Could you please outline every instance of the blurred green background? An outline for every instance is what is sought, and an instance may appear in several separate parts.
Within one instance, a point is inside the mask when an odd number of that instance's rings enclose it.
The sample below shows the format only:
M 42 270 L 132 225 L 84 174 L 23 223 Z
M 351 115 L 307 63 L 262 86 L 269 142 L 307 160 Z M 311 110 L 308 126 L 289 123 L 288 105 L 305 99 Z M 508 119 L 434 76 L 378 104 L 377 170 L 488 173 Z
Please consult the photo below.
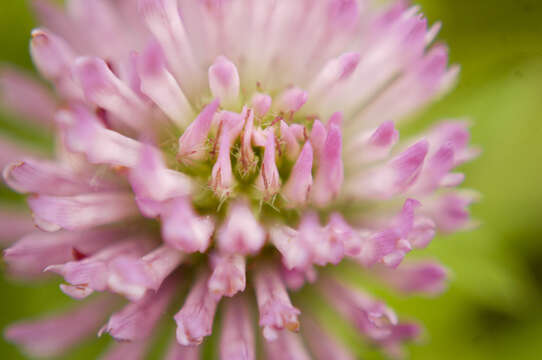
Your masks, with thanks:
M 424 126 L 439 118 L 470 116 L 473 121 L 473 142 L 483 148 L 483 155 L 475 162 L 466 166 L 467 186 L 479 190 L 483 195 L 482 201 L 473 207 L 474 215 L 483 225 L 474 231 L 436 239 L 423 254 L 438 258 L 453 271 L 454 276 L 449 290 L 437 299 L 411 298 L 388 298 L 399 314 L 418 319 L 425 324 L 428 334 L 424 342 L 410 347 L 411 359 L 507 359 L 538 360 L 542 358 L 542 85 L 542 0 L 419 0 L 420 4 L 431 23 L 441 19 L 443 28 L 439 39 L 449 44 L 452 62 L 462 64 L 462 73 L 458 87 L 448 96 L 423 113 L 417 125 Z M 16 320 L 39 314 L 46 310 L 60 308 L 71 301 L 59 292 L 56 284 L 21 284 L 1 277 L 0 282 L 0 329 Z M 0 4 L 0 62 L 13 63 L 28 69 L 32 68 L 28 52 L 28 37 L 34 21 L 23 0 L 2 0 Z M 15 120 L 2 115 L 0 125 L 5 132 L 18 136 L 22 134 L 30 141 L 44 141 L 28 126 L 21 132 Z M 68 359 L 94 359 L 108 339 L 92 340 Z M 15 347 L 1 340 L 0 359 L 24 359 Z M 14 201 L 13 196 L 0 186 L 0 195 L 4 201 Z

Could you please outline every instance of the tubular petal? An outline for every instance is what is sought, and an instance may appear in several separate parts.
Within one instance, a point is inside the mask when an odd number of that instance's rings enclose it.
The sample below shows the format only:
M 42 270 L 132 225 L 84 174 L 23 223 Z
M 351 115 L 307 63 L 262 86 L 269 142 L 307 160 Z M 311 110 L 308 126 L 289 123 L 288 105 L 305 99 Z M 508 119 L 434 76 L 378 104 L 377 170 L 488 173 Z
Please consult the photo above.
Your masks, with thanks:
M 149 292 L 139 301 L 130 303 L 120 311 L 112 315 L 106 325 L 99 331 L 98 336 L 100 336 L 105 332 L 109 333 L 114 338 L 118 341 L 133 341 L 137 342 L 149 338 L 151 334 L 173 297 L 176 288 L 171 280 L 155 292 Z
M 298 316 L 301 312 L 291 304 L 287 291 L 276 270 L 270 265 L 265 265 L 258 268 L 255 276 L 254 283 L 260 316 L 259 324 L 263 327 L 263 334 L 266 340 L 271 341 L 276 340 L 282 330 L 286 328 L 291 331 L 298 331 L 299 327 Z
M 232 297 L 239 292 L 243 292 L 245 290 L 246 282 L 246 259 L 240 255 L 217 255 L 213 261 L 215 263 L 213 271 L 208 283 L 209 291 L 218 298 L 225 296 Z
M 214 296 L 210 296 L 207 284 L 209 277 L 206 273 L 201 273 L 193 286 L 181 310 L 176 314 L 174 318 L 177 324 L 177 340 L 181 345 L 188 346 L 195 346 L 200 344 L 206 336 L 210 335 L 212 331 L 212 327 L 217 305 L 219 300 Z
M 107 297 L 102 297 L 63 314 L 56 315 L 32 321 L 19 323 L 12 325 L 6 329 L 5 335 L 8 340 L 21 345 L 29 355 L 38 357 L 51 356 L 56 356 L 61 354 L 93 333 L 97 330 L 114 303 Z
M 263 247 L 265 240 L 265 234 L 263 229 L 254 216 L 250 208 L 244 202 L 239 202 L 232 205 L 230 209 L 229 214 L 225 222 L 218 231 L 218 245 L 222 252 L 233 254 L 241 254 L 245 255 L 252 254 L 256 254 Z
M 225 360 L 235 359 L 238 360 L 254 360 L 256 351 L 255 346 L 255 342 L 254 331 L 250 317 L 250 312 L 245 297 L 237 297 L 226 302 L 225 307 L 225 313 L 222 325 L 222 333 L 220 341 L 220 359 Z

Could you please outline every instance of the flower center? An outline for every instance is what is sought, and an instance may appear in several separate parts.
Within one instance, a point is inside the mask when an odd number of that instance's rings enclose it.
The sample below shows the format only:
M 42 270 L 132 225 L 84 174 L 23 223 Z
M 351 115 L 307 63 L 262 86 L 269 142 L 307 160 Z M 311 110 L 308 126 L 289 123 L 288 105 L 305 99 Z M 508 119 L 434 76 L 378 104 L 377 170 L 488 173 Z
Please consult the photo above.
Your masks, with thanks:
M 241 198 L 250 202 L 258 213 L 264 212 L 266 219 L 296 220 L 294 207 L 307 203 L 313 175 L 316 175 L 316 160 L 312 155 L 315 140 L 322 148 L 326 139 L 326 130 L 316 116 L 303 114 L 300 110 L 307 100 L 307 93 L 297 88 L 290 88 L 272 99 L 269 95 L 259 92 L 255 93 L 249 103 L 242 107 L 238 104 L 228 103 L 222 108 L 218 100 L 212 101 L 202 109 L 201 113 L 181 135 L 179 142 L 165 141 L 161 148 L 166 157 L 168 167 L 190 176 L 199 189 L 194 193 L 192 200 L 194 207 L 202 214 L 220 214 L 223 206 L 231 200 Z M 220 72 L 218 79 L 226 86 L 231 85 L 226 74 Z M 280 192 L 291 179 L 297 183 L 290 186 L 289 193 L 302 192 L 294 194 Z M 297 190 L 299 181 L 306 184 Z M 315 122 L 317 129 L 312 131 Z M 238 112 L 230 111 L 238 108 Z

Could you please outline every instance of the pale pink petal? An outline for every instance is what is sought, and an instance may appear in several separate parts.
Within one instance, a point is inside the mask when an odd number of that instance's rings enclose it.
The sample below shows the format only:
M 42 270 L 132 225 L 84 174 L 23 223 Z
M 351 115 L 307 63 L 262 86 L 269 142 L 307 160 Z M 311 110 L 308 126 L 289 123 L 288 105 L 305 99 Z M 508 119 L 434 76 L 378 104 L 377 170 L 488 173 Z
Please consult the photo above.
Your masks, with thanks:
M 167 353 L 164 360 L 200 360 L 200 346 L 185 346 L 181 345 L 174 339 L 169 346 Z
M 403 264 L 396 269 L 382 268 L 375 269 L 374 274 L 381 280 L 394 289 L 401 292 L 409 294 L 416 293 L 421 293 L 429 295 L 437 295 L 444 291 L 447 285 L 446 281 L 448 278 L 448 271 L 441 265 L 435 262 L 423 261 L 417 261 Z
M 155 328 L 174 296 L 176 288 L 174 278 L 166 283 L 156 292 L 149 292 L 142 298 L 136 302 L 130 303 L 121 310 L 112 315 L 106 325 L 99 331 L 98 336 L 101 336 L 105 331 L 118 341 L 139 341 L 147 339 L 153 334 Z
M 195 59 L 192 47 L 188 38 L 188 35 L 180 15 L 177 0 L 138 0 L 139 10 L 144 21 L 150 31 L 155 37 L 163 48 L 169 66 L 172 70 L 177 79 L 183 79 L 182 88 L 189 96 L 198 86 L 197 82 L 204 78 L 204 72 Z
M 28 354 L 33 357 L 51 357 L 60 355 L 67 350 L 93 334 L 104 320 L 107 315 L 108 311 L 112 310 L 113 303 L 111 298 L 106 297 L 102 297 L 80 306 L 63 314 L 55 315 L 40 319 L 12 325 L 5 330 L 5 336 L 7 340 L 15 343 L 21 345 Z
M 29 145 L 28 147 L 26 144 L 17 142 L 0 135 L 0 169 L 4 169 L 8 164 L 12 163 L 14 159 L 19 159 L 31 156 L 34 157 L 38 157 L 37 152 Z
M 174 77 L 167 69 L 161 47 L 157 44 L 151 43 L 138 59 L 138 71 L 141 81 L 141 91 L 158 105 L 163 112 L 176 124 L 181 128 L 186 128 L 195 115 L 191 105 Z
M 243 129 L 248 114 L 248 108 L 244 106 L 242 113 L 233 112 L 224 110 L 218 113 L 216 120 L 216 122 L 220 128 L 219 132 L 220 137 L 224 137 L 232 144 L 235 140 L 241 133 Z
M 282 112 L 286 114 L 298 112 L 297 111 L 307 102 L 308 96 L 307 92 L 299 88 L 291 88 L 282 93 L 278 98 L 277 102 L 275 106 L 279 112 Z
M 457 191 L 443 194 L 428 202 L 423 211 L 436 223 L 438 230 L 447 233 L 455 232 L 460 230 L 467 229 L 475 225 L 471 218 L 469 208 L 470 205 L 478 200 L 479 196 L 477 193 L 466 191 Z
M 302 316 L 303 328 L 302 334 L 307 341 L 312 354 L 316 360 L 327 360 L 331 359 L 336 360 L 353 360 L 356 358 L 350 352 L 345 345 L 340 343 L 340 341 L 326 331 L 312 318 L 305 316 Z
M 386 164 L 362 173 L 358 181 L 349 181 L 350 192 L 364 197 L 375 198 L 390 198 L 408 190 L 416 181 L 422 170 L 426 156 L 428 152 L 429 144 L 425 139 L 408 148 L 402 153 L 391 160 Z
M 66 5 L 66 11 L 72 21 L 72 31 L 77 32 L 79 37 L 78 45 L 82 47 L 82 53 L 89 54 L 95 54 L 107 58 L 111 58 L 113 63 L 114 62 L 136 46 L 135 41 L 131 41 L 129 34 L 134 34 L 130 31 L 126 31 L 123 27 L 124 23 L 121 18 L 116 6 L 107 0 L 96 0 L 92 1 L 80 0 L 70 0 Z M 115 37 L 110 35 L 115 33 Z
M 180 198 L 172 202 L 169 208 L 162 218 L 162 235 L 165 242 L 174 248 L 187 253 L 190 253 L 198 251 L 204 253 L 209 246 L 211 237 L 214 231 L 214 222 L 208 217 L 203 217 L 196 214 L 188 199 Z
M 75 54 L 73 50 L 66 41 L 45 29 L 36 29 L 32 31 L 32 37 L 30 49 L 34 63 L 43 76 L 54 83 L 62 95 L 70 99 L 83 100 L 83 93 L 81 88 L 75 81 L 73 76 L 72 67 L 75 60 Z
M 322 151 L 313 185 L 311 189 L 311 198 L 312 202 L 319 206 L 325 206 L 339 194 L 344 180 L 344 168 L 342 160 L 342 136 L 340 128 L 331 123 Z
M 110 289 L 109 283 L 111 278 L 111 274 L 109 264 L 116 258 L 120 256 L 141 256 L 148 249 L 148 244 L 139 240 L 148 240 L 146 239 L 135 239 L 122 241 L 104 248 L 88 257 L 81 258 L 62 264 L 47 266 L 44 271 L 51 271 L 63 276 L 65 280 L 70 285 L 63 285 L 62 290 L 69 295 L 77 299 L 88 296 L 94 291 L 104 291 Z
M 421 107 L 448 90 L 457 75 L 457 69 L 453 68 L 447 69 L 448 54 L 445 46 L 438 44 L 430 49 L 423 57 L 416 59 L 403 75 L 390 86 L 375 100 L 363 111 L 362 115 L 356 119 L 356 123 L 371 124 L 377 125 L 381 118 L 381 114 L 385 113 L 388 119 L 401 119 L 405 118 Z M 418 31 L 420 43 L 423 47 L 425 40 L 425 33 L 422 31 Z
M 357 23 L 359 19 L 360 15 L 360 6 L 358 1 L 354 0 L 330 0 L 328 3 L 327 14 L 330 25 L 338 27 L 341 29 L 350 29 L 354 27 Z
M 307 213 L 302 219 L 298 229 L 296 242 L 302 243 L 311 255 L 311 262 L 320 266 L 324 266 L 330 263 L 335 265 L 339 263 L 344 256 L 344 245 L 341 238 L 332 236 L 326 228 L 321 226 L 318 218 L 315 213 Z
M 288 202 L 293 206 L 302 206 L 308 201 L 313 181 L 312 177 L 313 157 L 313 150 L 311 144 L 307 140 L 290 174 L 290 176 L 281 193 Z
M 256 128 L 253 130 L 252 137 L 252 141 L 255 147 L 260 147 L 264 148 L 267 140 L 267 131 L 262 129 L 263 128 Z
M 414 199 L 407 199 L 404 203 L 403 207 L 400 213 L 392 223 L 392 225 L 396 230 L 399 236 L 403 238 L 407 237 L 413 229 L 415 218 L 415 210 L 422 206 L 420 202 Z
M 53 120 L 53 116 L 56 109 L 56 101 L 45 86 L 18 70 L 4 67 L 0 69 L 0 106 L 17 116 L 34 121 L 39 124 L 46 125 L 50 124 Z
M 363 266 L 369 267 L 380 261 L 386 256 L 396 251 L 397 243 L 400 239 L 397 233 L 394 229 L 385 229 L 387 230 L 380 231 L 370 235 L 363 242 L 359 253 L 356 257 Z
M 273 132 L 269 131 L 267 135 L 263 160 L 260 173 L 258 177 L 256 187 L 262 192 L 264 200 L 269 200 L 280 191 L 280 178 L 275 160 L 276 151 L 275 138 Z
M 280 332 L 274 341 L 265 341 L 265 352 L 267 360 L 310 360 L 311 358 L 304 345 L 300 335 L 289 332 Z
M 209 81 L 209 85 L 212 93 L 215 98 L 219 98 L 224 106 L 234 105 L 237 101 L 240 89 L 240 80 L 238 71 L 235 65 L 224 56 L 219 56 L 208 70 Z
M 329 236 L 335 239 L 331 241 L 336 241 L 342 243 L 343 245 L 345 255 L 352 256 L 356 256 L 360 253 L 362 244 L 362 238 L 361 234 L 348 224 L 344 219 L 339 213 L 334 213 L 330 215 L 330 220 L 327 226 L 327 230 L 329 231 Z
M 283 144 L 283 150 L 286 157 L 290 160 L 295 160 L 298 156 L 300 152 L 301 148 L 295 136 L 285 121 L 281 119 L 280 126 L 280 137 L 279 141 Z
M 202 111 L 192 123 L 185 131 L 179 140 L 179 148 L 177 158 L 180 162 L 185 163 L 195 160 L 202 160 L 206 154 L 206 146 L 207 136 L 211 127 L 212 122 L 219 105 L 219 100 L 216 99 L 205 107 Z
M 456 120 L 458 121 L 445 121 L 440 123 L 430 130 L 428 137 L 429 141 L 435 148 L 439 148 L 445 145 L 451 146 L 454 153 L 454 167 L 468 161 L 472 160 L 479 155 L 480 151 L 479 149 L 469 146 L 470 138 L 470 134 L 469 129 L 470 123 L 467 121 Z
M 261 93 L 257 93 L 253 95 L 252 100 L 251 102 L 255 112 L 258 117 L 262 117 L 266 115 L 270 109 L 272 103 L 272 99 L 269 95 Z
M 357 164 L 375 162 L 386 158 L 399 139 L 399 133 L 395 128 L 394 123 L 390 121 L 384 122 L 373 131 L 363 132 L 359 136 L 352 140 L 347 152 L 350 156 L 349 162 Z
M 435 233 L 426 227 L 427 224 L 423 222 L 417 223 L 418 218 L 414 212 L 421 204 L 417 201 L 413 199 L 407 199 L 404 204 L 402 209 L 398 216 L 389 223 L 383 230 L 374 232 L 365 239 L 362 243 L 361 250 L 357 258 L 362 265 L 369 267 L 380 261 L 390 267 L 397 267 L 403 259 L 406 254 L 412 250 L 413 243 L 422 243 L 430 240 Z M 419 226 L 416 229 L 415 224 Z
M 244 119 L 237 115 L 225 112 L 221 112 L 221 132 L 218 140 L 219 144 L 218 156 L 212 170 L 212 175 L 210 185 L 214 192 L 220 199 L 224 199 L 232 195 L 235 180 L 233 174 L 230 154 L 234 139 L 237 137 L 237 133 L 241 130 L 243 121 Z
M 157 201 L 162 201 L 177 197 L 189 195 L 192 187 L 190 179 L 183 174 L 167 168 L 158 149 L 147 144 L 142 146 L 141 151 L 137 165 L 131 170 L 129 178 L 135 194 L 138 199 L 147 199 Z
M 47 195 L 67 196 L 74 195 L 102 190 L 106 190 L 107 186 L 92 178 L 86 178 L 77 174 L 62 164 L 56 162 L 39 160 L 27 158 L 23 160 L 14 162 L 6 166 L 3 171 L 3 177 L 6 183 L 14 190 L 21 193 L 37 193 Z
M 303 125 L 294 123 L 289 126 L 290 130 L 294 136 L 295 136 L 298 141 L 305 141 L 309 137 L 307 133 L 307 128 Z
M 345 53 L 336 58 L 332 59 L 326 64 L 315 78 L 309 88 L 309 92 L 311 95 L 311 102 L 313 97 L 318 98 L 325 94 L 326 90 L 327 90 L 338 82 L 346 80 L 351 76 L 358 66 L 360 59 L 360 53 L 350 52 L 349 53 Z
M 444 176 L 441 180 L 439 185 L 442 187 L 446 187 L 450 188 L 457 187 L 463 183 L 465 179 L 465 174 L 463 173 L 459 173 L 455 172 L 453 173 L 449 173 Z
M 412 323 L 401 323 L 393 327 L 391 333 L 386 337 L 378 341 L 378 343 L 383 349 L 387 354 L 390 358 L 400 359 L 405 357 L 405 353 L 402 347 L 403 342 L 415 340 L 419 337 L 422 332 L 422 328 L 418 324 Z
M 327 132 L 320 120 L 315 120 L 313 124 L 310 136 L 310 141 L 312 145 L 315 155 L 315 159 L 319 160 L 321 156 L 327 136 Z
M 429 45 L 434 41 L 441 29 L 442 25 L 442 23 L 440 22 L 435 22 L 427 32 L 426 35 L 426 44 Z
M 330 278 L 326 278 L 320 286 L 321 293 L 342 316 L 356 327 L 363 335 L 368 337 L 370 340 L 377 341 L 385 338 L 391 334 L 393 328 L 397 323 L 397 318 L 394 312 L 382 303 L 375 300 L 367 294 L 359 290 L 355 290 Z
M 331 126 L 335 126 L 340 129 L 342 128 L 344 117 L 342 113 L 343 112 L 336 112 L 331 115 L 326 124 L 326 129 L 329 133 Z
M 11 244 L 24 235 L 36 229 L 30 213 L 26 211 L 21 211 L 21 209 L 12 209 L 4 207 L 0 207 L 0 246 L 6 246 Z
M 312 263 L 312 255 L 311 250 L 307 244 L 301 241 L 298 241 L 298 232 L 290 227 L 277 225 L 270 228 L 269 233 L 270 241 L 281 254 L 282 256 L 282 261 L 285 267 L 290 270 L 296 269 L 301 270 L 307 269 Z
M 177 324 L 177 340 L 181 345 L 188 346 L 193 346 L 201 344 L 204 338 L 211 334 L 214 317 L 219 299 L 209 293 L 207 284 L 209 277 L 206 273 L 202 273 L 198 278 L 192 287 L 184 304 L 180 311 L 176 314 L 174 318 Z
M 38 22 L 48 29 L 68 40 L 72 45 L 74 44 L 78 45 L 78 51 L 82 45 L 83 46 L 79 31 L 74 29 L 75 25 L 68 15 L 63 7 L 51 0 L 31 0 L 32 11 L 36 14 Z
M 18 276 L 36 276 L 41 274 L 46 267 L 50 265 L 63 263 L 73 260 L 80 256 L 91 256 L 95 253 L 116 240 L 122 235 L 122 232 L 103 229 L 105 230 L 93 230 L 81 232 L 61 232 L 55 233 L 33 232 L 23 237 L 4 251 L 4 259 L 8 266 L 8 271 L 12 274 Z
M 225 311 L 222 324 L 222 329 L 220 341 L 220 360 L 256 360 L 256 348 L 254 332 L 248 304 L 245 297 L 238 296 L 227 301 L 225 305 Z
M 33 213 L 35 221 L 39 227 L 45 230 L 63 228 L 69 230 L 78 230 L 113 223 L 117 221 L 124 220 L 136 216 L 139 212 L 131 194 L 119 192 L 112 192 L 110 193 L 96 193 L 71 196 L 58 196 L 36 195 L 28 199 L 29 205 Z
M 246 260 L 243 256 L 239 255 L 218 254 L 210 261 L 214 262 L 213 271 L 208 283 L 209 291 L 218 298 L 225 296 L 232 297 L 236 294 L 245 290 L 246 284 Z
M 218 232 L 218 246 L 222 252 L 234 254 L 255 254 L 260 251 L 265 241 L 265 232 L 255 217 L 248 205 L 242 202 L 232 204 L 227 217 L 224 223 L 220 228 Z
M 426 156 L 428 147 L 427 141 L 422 140 L 406 150 L 400 155 L 391 161 L 389 165 L 393 170 L 393 178 L 392 189 L 394 193 L 398 191 L 403 191 L 415 182 L 420 172 Z
M 102 360 L 124 360 L 128 359 L 133 360 L 144 360 L 149 344 L 147 341 L 139 341 L 135 342 L 125 342 L 115 343 L 108 349 L 106 353 L 102 355 L 99 359 Z
M 126 84 L 121 81 L 108 67 L 106 63 L 102 59 L 90 57 L 82 57 L 75 60 L 74 71 L 75 75 L 82 87 L 86 98 L 92 103 L 109 111 L 119 119 L 127 126 L 136 130 L 143 129 L 151 124 L 145 124 L 145 119 L 149 114 L 148 109 L 144 103 L 132 89 Z
M 439 148 L 428 158 L 425 166 L 420 175 L 419 179 L 410 192 L 426 194 L 431 193 L 441 186 L 441 184 L 445 179 L 454 166 L 454 159 L 455 157 L 454 150 L 451 143 L 446 143 Z
M 114 131 L 107 129 L 101 124 L 97 117 L 81 106 L 74 106 L 72 108 L 58 112 L 56 116 L 58 122 L 65 130 L 63 139 L 66 146 L 70 151 L 86 155 L 88 161 L 94 164 L 105 164 L 132 167 L 137 164 L 141 150 L 141 143 Z
M 240 143 L 241 143 L 240 162 L 239 168 L 242 176 L 246 177 L 252 174 L 256 170 L 257 166 L 257 160 L 254 153 L 252 146 L 252 139 L 254 128 L 254 112 L 250 109 L 244 106 L 242 114 L 244 121 L 244 128 L 241 134 Z
M 416 216 L 413 223 L 413 227 L 407 239 L 413 248 L 422 249 L 428 246 L 428 245 L 434 237 L 436 233 L 436 225 L 433 220 L 427 217 L 421 216 Z
M 152 290 L 157 291 L 162 285 L 163 281 L 186 259 L 184 254 L 166 245 L 162 245 L 151 252 L 140 258 L 132 256 L 119 256 L 111 261 L 108 265 L 110 273 L 108 282 L 111 289 L 115 292 L 125 296 L 132 301 L 136 301 L 142 298 L 148 290 Z
M 141 88 L 142 80 L 142 76 L 139 72 L 138 68 L 140 60 L 140 54 L 137 52 L 132 50 L 129 54 L 128 59 L 120 69 L 120 76 L 126 83 L 142 100 L 146 102 L 150 102 L 151 100 L 147 95 L 142 92 Z
M 284 281 L 288 288 L 295 291 L 300 289 L 307 283 L 313 284 L 317 279 L 318 275 L 314 267 L 308 267 L 306 270 L 288 269 L 284 265 L 281 269 L 281 274 Z
M 291 331 L 298 331 L 299 327 L 299 323 L 298 316 L 301 312 L 292 305 L 286 289 L 276 269 L 271 265 L 262 265 L 256 271 L 254 279 L 254 283 L 260 316 L 259 324 L 263 329 L 263 335 L 269 341 L 276 340 L 282 330 L 286 328 Z

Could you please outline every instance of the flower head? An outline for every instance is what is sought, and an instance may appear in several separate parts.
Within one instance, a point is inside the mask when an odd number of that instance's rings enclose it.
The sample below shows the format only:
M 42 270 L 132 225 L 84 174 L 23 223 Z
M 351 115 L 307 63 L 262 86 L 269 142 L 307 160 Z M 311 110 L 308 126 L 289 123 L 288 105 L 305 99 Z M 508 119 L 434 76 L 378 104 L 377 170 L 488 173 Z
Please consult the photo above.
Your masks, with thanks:
M 176 307 L 176 340 L 168 351 L 168 358 L 198 358 L 198 346 L 212 333 L 216 312 L 222 312 L 221 359 L 254 359 L 257 352 L 252 317 L 257 309 L 266 354 L 272 359 L 334 358 L 353 359 L 350 351 L 334 338 L 303 303 L 304 297 L 292 298 L 292 291 L 312 283 L 332 308 L 355 326 L 363 338 L 396 357 L 404 342 L 417 338 L 419 326 L 404 322 L 381 301 L 328 274 L 324 266 L 339 266 L 345 259 L 358 264 L 361 270 L 399 291 L 435 294 L 443 289 L 447 273 L 438 263 L 402 263 L 409 252 L 426 247 L 437 232 L 451 232 L 472 226 L 467 207 L 476 198 L 473 193 L 455 190 L 464 177 L 453 169 L 478 154 L 470 145 L 467 123 L 450 120 L 407 140 L 398 140 L 401 121 L 449 89 L 457 76 L 457 67 L 448 67 L 446 47 L 432 43 L 439 26 L 431 28 L 415 8 L 400 0 L 388 7 L 369 6 L 364 0 L 259 0 L 97 0 L 68 0 L 65 10 L 46 0 L 33 1 L 42 26 L 32 32 L 31 52 L 38 71 L 55 86 L 57 96 L 51 96 L 41 86 L 9 69 L 0 76 L 1 99 L 6 109 L 54 129 L 58 149 L 52 159 L 10 142 L 1 141 L 5 183 L 27 196 L 36 230 L 23 218 L 1 212 L 3 243 L 29 232 L 5 250 L 4 257 L 13 276 L 40 277 L 43 270 L 63 277 L 62 292 L 75 299 L 96 298 L 69 314 L 10 327 L 5 335 L 34 355 L 56 355 L 95 330 L 124 342 L 112 347 L 105 358 L 143 358 L 153 332 L 169 306 Z M 111 296 L 104 293 L 118 294 L 129 302 L 104 324 L 97 321 L 113 310 Z M 175 296 L 184 286 L 189 288 L 184 301 Z

